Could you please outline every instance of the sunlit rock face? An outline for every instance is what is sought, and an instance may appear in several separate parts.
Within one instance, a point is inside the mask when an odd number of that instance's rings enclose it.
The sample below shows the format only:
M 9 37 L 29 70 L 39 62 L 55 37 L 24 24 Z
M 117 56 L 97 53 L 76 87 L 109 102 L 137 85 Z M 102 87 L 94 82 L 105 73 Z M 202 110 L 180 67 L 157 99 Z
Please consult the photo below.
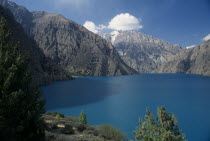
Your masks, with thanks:
M 61 68 L 68 72 L 69 74 L 88 75 L 94 75 L 98 76 L 105 75 L 120 75 L 133 74 L 137 72 L 128 66 L 120 57 L 115 49 L 112 44 L 101 37 L 91 32 L 82 26 L 72 21 L 67 19 L 61 15 L 56 14 L 52 14 L 45 12 L 41 11 L 33 12 L 29 12 L 25 7 L 19 6 L 12 2 L 8 2 L 5 6 L 9 8 L 12 12 L 17 21 L 22 25 L 26 33 L 35 40 L 45 56 L 53 60 L 53 62 L 61 66 Z
M 182 50 L 180 46 L 176 44 L 172 44 L 149 35 L 134 31 L 128 31 L 120 32 L 116 31 L 109 34 L 101 34 L 101 36 L 108 40 L 112 41 L 112 43 L 122 58 L 129 66 L 133 68 L 137 71 L 141 73 L 149 73 L 153 71 L 161 64 L 165 63 L 169 59 Z
M 206 75 L 210 76 L 210 40 L 204 42 L 199 45 L 192 48 L 186 49 L 177 54 L 176 56 L 172 57 L 169 61 L 162 65 L 160 65 L 156 71 L 156 72 L 163 73 L 186 73 L 199 74 Z

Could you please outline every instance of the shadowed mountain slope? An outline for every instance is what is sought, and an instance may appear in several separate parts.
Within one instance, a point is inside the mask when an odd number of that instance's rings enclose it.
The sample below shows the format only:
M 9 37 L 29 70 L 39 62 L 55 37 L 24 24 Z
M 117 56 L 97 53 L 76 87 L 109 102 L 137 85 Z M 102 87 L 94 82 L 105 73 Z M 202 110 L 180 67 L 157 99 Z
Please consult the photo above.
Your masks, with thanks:
M 27 34 L 33 38 L 34 38 L 38 45 L 45 55 L 47 57 L 51 58 L 55 63 L 60 65 L 62 69 L 66 70 L 69 74 L 88 75 L 104 76 L 117 75 L 122 75 L 133 74 L 137 72 L 131 68 L 127 65 L 124 62 L 120 57 L 115 49 L 112 44 L 101 37 L 89 31 L 82 26 L 77 24 L 73 21 L 69 20 L 62 16 L 57 14 L 50 14 L 46 12 L 29 12 L 25 7 L 19 6 L 12 2 L 5 2 L 4 6 L 8 7 L 12 12 L 17 20 L 24 28 Z
M 69 75 L 50 59 L 44 56 L 43 52 L 38 47 L 35 41 L 26 34 L 20 24 L 16 22 L 12 14 L 9 10 L 5 8 L 0 5 L 0 16 L 5 18 L 8 23 L 8 26 L 12 34 L 12 38 L 10 40 L 13 42 L 17 42 L 20 47 L 21 47 L 21 51 L 25 54 L 30 61 L 30 62 L 27 69 L 32 73 L 32 85 L 36 86 L 36 85 L 49 83 L 53 81 L 54 80 L 61 80 L 68 79 L 72 78 Z

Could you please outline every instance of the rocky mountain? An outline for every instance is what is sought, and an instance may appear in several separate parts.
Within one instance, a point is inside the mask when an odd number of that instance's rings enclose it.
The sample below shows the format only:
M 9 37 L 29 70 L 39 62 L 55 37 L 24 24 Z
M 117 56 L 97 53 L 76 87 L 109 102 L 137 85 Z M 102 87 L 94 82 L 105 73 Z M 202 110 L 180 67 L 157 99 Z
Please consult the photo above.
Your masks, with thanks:
M 210 76 L 210 40 L 208 40 L 195 47 L 183 50 L 175 56 L 170 59 L 169 61 L 164 64 L 160 65 L 156 71 L 154 72 L 165 73 L 186 73 L 199 74 L 206 75 Z
M 71 78 L 65 71 L 61 69 L 61 67 L 56 64 L 50 59 L 44 56 L 43 52 L 39 49 L 36 43 L 32 38 L 28 37 L 24 31 L 21 25 L 15 21 L 14 17 L 10 11 L 6 8 L 5 8 L 0 5 L 0 17 L 4 17 L 8 23 L 8 26 L 11 31 L 12 35 L 11 41 L 19 43 L 20 48 L 21 46 L 21 51 L 29 58 L 30 62 L 28 66 L 28 70 L 33 73 L 32 74 L 32 85 L 35 86 L 42 84 L 50 83 L 51 81 L 56 80 L 60 80 L 69 79 Z
M 137 71 L 141 73 L 150 73 L 154 70 L 161 64 L 165 63 L 170 58 L 177 54 L 180 50 L 181 52 L 181 48 L 180 46 L 176 44 L 172 44 L 149 35 L 134 31 L 129 31 L 121 32 L 115 31 L 108 34 L 100 34 L 101 36 L 110 41 L 111 41 L 114 46 L 115 47 L 122 58 L 129 66 L 133 68 Z
M 25 7 L 19 6 L 12 2 L 7 1 L 3 5 L 9 8 L 18 22 L 23 26 L 25 31 L 30 37 L 34 38 L 40 48 L 46 56 L 53 60 L 56 64 L 60 65 L 62 69 L 66 70 L 69 74 L 88 75 L 104 76 L 107 75 L 120 75 L 133 74 L 137 72 L 129 67 L 120 57 L 115 49 L 112 44 L 101 37 L 89 31 L 82 26 L 72 21 L 67 19 L 61 15 L 44 12 L 36 11 L 38 12 L 29 12 Z

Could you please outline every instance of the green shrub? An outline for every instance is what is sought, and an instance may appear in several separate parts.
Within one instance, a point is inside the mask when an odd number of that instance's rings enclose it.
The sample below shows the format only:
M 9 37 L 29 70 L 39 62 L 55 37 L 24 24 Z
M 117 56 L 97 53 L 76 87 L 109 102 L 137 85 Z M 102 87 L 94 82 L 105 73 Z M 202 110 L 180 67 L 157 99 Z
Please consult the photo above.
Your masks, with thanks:
M 83 112 L 80 113 L 79 122 L 82 124 L 87 124 L 87 118 L 85 113 Z
M 60 118 L 64 118 L 65 117 L 64 114 L 63 114 L 56 112 L 47 112 L 46 115 L 55 116 L 53 117 Z
M 58 118 L 64 118 L 64 116 L 65 115 L 58 113 L 56 114 L 56 118 L 60 119 Z
M 134 133 L 136 141 L 185 141 L 185 136 L 181 130 L 179 130 L 178 126 L 178 122 L 173 114 L 169 113 L 166 113 L 166 110 L 164 106 L 158 108 L 158 117 L 156 118 L 155 119 L 151 113 L 150 113 L 149 109 L 146 110 L 146 114 L 144 118 L 144 120 L 140 119 L 140 125 L 139 125 Z
M 110 139 L 116 141 L 125 141 L 126 139 L 124 134 L 122 133 L 117 129 L 111 126 L 106 124 L 101 124 L 103 125 L 99 125 L 97 128 L 97 129 L 101 135 L 102 134 L 106 139 Z
M 57 113 L 55 112 L 47 112 L 46 115 L 55 116 L 56 116 Z

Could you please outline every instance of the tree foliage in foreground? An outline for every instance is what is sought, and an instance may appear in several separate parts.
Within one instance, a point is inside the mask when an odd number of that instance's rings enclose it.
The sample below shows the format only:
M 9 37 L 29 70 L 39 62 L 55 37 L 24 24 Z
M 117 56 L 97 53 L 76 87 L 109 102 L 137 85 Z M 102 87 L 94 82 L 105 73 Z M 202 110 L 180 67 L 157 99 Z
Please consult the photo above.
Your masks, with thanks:
M 185 141 L 186 139 L 184 134 L 178 127 L 178 122 L 173 114 L 169 113 L 166 113 L 166 108 L 162 106 L 158 108 L 158 113 L 157 111 L 158 116 L 155 120 L 155 118 L 149 110 L 149 109 L 146 110 L 146 114 L 144 118 L 144 120 L 140 119 L 140 125 L 139 125 L 134 133 L 136 141 Z
M 0 16 L 0 139 L 9 141 L 12 140 L 22 140 L 20 141 L 29 140 L 36 140 L 34 139 L 40 140 L 44 135 L 43 125 L 42 122 L 41 115 L 44 111 L 43 107 L 45 102 L 40 98 L 41 93 L 36 89 L 29 88 L 29 84 L 31 78 L 29 74 L 26 70 L 28 64 L 28 60 L 21 52 L 20 46 L 14 40 L 14 36 L 10 28 L 10 24 L 15 21 L 8 21 L 11 17 Z M 3 7 L 0 6 L 0 12 L 5 12 Z
M 87 118 L 85 113 L 83 112 L 81 112 L 79 118 L 79 122 L 82 124 L 87 124 Z

